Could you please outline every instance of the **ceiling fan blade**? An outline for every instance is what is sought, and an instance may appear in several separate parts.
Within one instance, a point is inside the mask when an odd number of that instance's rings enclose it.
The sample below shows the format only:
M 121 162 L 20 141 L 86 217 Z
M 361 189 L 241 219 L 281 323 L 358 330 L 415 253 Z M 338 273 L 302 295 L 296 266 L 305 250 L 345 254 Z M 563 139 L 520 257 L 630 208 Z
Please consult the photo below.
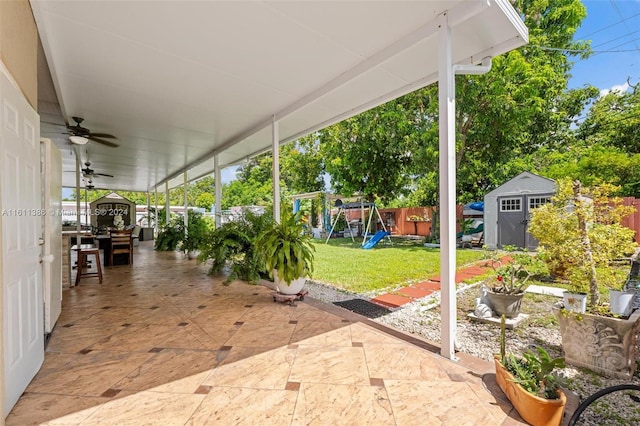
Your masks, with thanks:
M 98 176 L 109 177 L 113 177 L 115 176 L 107 174 L 99 173 L 95 173 L 91 176 Z
M 106 133 L 95 133 L 91 132 L 91 138 L 97 137 L 100 138 L 104 138 L 117 139 L 117 137 L 113 135 Z
M 100 138 L 94 137 L 93 138 L 93 135 L 88 138 L 88 139 L 95 142 L 108 146 L 113 147 L 119 147 L 119 145 L 110 141 L 105 140 Z

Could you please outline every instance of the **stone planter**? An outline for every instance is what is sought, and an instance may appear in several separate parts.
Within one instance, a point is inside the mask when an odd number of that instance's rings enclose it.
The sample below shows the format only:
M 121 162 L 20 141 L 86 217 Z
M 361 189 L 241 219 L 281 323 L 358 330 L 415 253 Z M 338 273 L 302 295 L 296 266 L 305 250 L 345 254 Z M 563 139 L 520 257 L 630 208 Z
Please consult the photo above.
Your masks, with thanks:
M 554 307 L 553 311 L 559 323 L 565 360 L 568 364 L 587 368 L 607 376 L 628 380 L 632 379 L 636 366 L 636 359 L 638 355 L 638 330 L 640 326 L 640 310 L 634 312 L 629 319 L 623 319 L 594 315 L 586 313 L 578 314 Z
M 502 365 L 498 356 L 494 357 L 496 373 L 496 381 L 516 410 L 525 421 L 534 426 L 550 425 L 560 425 L 561 423 L 567 398 L 563 392 L 559 390 L 559 398 L 551 400 L 539 397 L 530 393 L 514 381 L 513 375 Z
M 490 290 L 487 293 L 487 297 L 490 303 L 492 309 L 498 317 L 504 314 L 506 318 L 515 318 L 520 314 L 521 303 L 524 296 L 524 292 L 515 294 L 497 293 Z

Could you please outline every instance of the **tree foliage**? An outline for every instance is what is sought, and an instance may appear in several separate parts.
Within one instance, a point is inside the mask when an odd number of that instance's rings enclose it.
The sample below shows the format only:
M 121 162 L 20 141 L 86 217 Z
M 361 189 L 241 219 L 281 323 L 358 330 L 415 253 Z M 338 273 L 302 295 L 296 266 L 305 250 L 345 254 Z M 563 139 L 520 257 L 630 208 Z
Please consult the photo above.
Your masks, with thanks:
M 594 102 L 590 109 L 587 117 L 581 124 L 578 130 L 578 137 L 589 144 L 600 144 L 617 148 L 623 152 L 630 154 L 640 154 L 640 93 L 635 86 L 632 91 L 622 93 L 613 91 Z
M 633 253 L 635 246 L 633 239 L 634 231 L 621 225 L 622 218 L 632 212 L 632 208 L 623 205 L 620 199 L 609 197 L 617 189 L 607 183 L 581 190 L 590 200 L 575 198 L 573 181 L 562 178 L 558 183 L 558 189 L 552 202 L 539 207 L 533 211 L 528 230 L 539 242 L 539 250 L 551 273 L 555 276 L 568 279 L 573 286 L 574 291 L 583 292 L 590 290 L 590 306 L 598 305 L 598 283 L 611 287 L 623 284 L 612 282 L 615 278 L 608 264 L 614 259 Z M 584 237 L 581 233 L 581 222 L 590 224 L 587 231 L 590 248 L 585 247 Z M 590 281 L 596 283 L 590 288 L 586 287 Z
M 416 119 L 416 115 L 420 114 L 419 102 L 421 98 L 419 94 L 412 94 L 385 104 L 327 128 L 321 134 L 322 148 L 325 159 L 325 168 L 331 177 L 331 183 L 336 192 L 346 195 L 360 193 L 368 202 L 380 199 L 384 202 L 388 202 L 407 190 L 410 180 L 408 173 L 410 169 L 416 140 L 419 136 Z

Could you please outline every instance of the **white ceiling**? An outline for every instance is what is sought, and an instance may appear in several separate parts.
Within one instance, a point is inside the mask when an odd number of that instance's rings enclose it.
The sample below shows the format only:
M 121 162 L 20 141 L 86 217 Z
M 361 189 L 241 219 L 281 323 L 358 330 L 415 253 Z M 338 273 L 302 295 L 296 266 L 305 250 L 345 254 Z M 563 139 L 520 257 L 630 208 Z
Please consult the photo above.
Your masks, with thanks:
M 39 76 L 39 105 L 42 137 L 51 137 L 62 150 L 64 171 L 75 171 L 75 161 L 64 128 L 46 122 L 72 123 L 71 116 L 84 117 L 83 127 L 117 136 L 118 149 L 91 142 L 81 150 L 82 161 L 90 160 L 96 173 L 114 174 L 115 178 L 95 178 L 94 185 L 112 189 L 146 191 L 168 180 L 172 187 L 182 183 L 185 169 L 191 179 L 213 172 L 213 154 L 219 154 L 220 166 L 234 165 L 271 147 L 271 122 L 274 116 L 279 120 L 281 142 L 286 142 L 431 83 L 437 80 L 437 16 L 447 10 L 452 31 L 454 63 L 479 63 L 485 56 L 495 56 L 527 43 L 527 30 L 507 0 L 475 1 L 277 1 L 273 2 L 219 1 L 62 1 L 30 0 L 54 86 L 47 88 L 47 76 Z M 62 186 L 75 186 L 75 174 L 64 172 Z

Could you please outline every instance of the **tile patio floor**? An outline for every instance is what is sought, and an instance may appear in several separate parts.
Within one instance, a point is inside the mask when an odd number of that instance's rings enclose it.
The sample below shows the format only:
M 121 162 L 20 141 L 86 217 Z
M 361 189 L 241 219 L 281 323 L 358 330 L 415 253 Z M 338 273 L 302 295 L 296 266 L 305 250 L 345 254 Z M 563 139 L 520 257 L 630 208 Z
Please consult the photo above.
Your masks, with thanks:
M 348 311 L 307 298 L 293 306 L 273 302 L 269 288 L 236 282 L 224 287 L 220 279 L 206 276 L 207 268 L 176 253 L 155 253 L 150 242 L 143 242 L 136 250 L 135 265 L 105 268 L 103 285 L 95 279 L 83 279 L 79 287 L 63 291 L 63 310 L 47 348 L 44 365 L 7 418 L 6 425 L 46 424 L 83 425 L 105 424 L 130 425 L 224 425 L 245 424 L 268 425 L 501 425 L 520 424 L 518 416 L 488 375 L 489 392 L 483 384 L 482 374 L 494 372 L 491 364 L 463 355 L 457 364 L 440 357 L 433 345 L 379 325 Z

